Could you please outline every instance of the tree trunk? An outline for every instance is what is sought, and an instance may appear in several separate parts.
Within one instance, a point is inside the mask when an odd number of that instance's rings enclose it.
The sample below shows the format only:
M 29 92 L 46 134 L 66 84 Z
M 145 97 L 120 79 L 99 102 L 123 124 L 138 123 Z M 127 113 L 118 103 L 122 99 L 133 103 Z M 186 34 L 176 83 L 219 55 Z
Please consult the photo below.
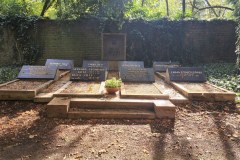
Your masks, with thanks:
M 182 9 L 183 19 L 185 17 L 186 7 L 186 1 L 184 0 L 182 0 Z
M 193 0 L 192 5 L 192 15 L 193 13 L 195 8 L 196 2 L 196 0 Z
M 168 0 L 166 0 L 166 9 L 167 15 L 169 18 L 169 5 Z
M 142 0 L 142 2 L 141 6 L 143 7 L 145 0 Z

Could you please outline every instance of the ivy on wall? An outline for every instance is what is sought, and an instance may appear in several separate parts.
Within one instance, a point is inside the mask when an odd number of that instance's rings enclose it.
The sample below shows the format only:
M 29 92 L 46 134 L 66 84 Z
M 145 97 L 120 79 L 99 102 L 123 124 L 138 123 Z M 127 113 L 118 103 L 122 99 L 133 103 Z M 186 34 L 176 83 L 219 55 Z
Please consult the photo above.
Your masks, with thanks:
M 1 16 L 0 19 L 0 28 L 9 30 L 13 33 L 14 37 L 14 41 L 13 48 L 15 55 L 15 59 L 17 63 L 16 65 L 29 64 L 31 64 L 35 62 L 40 55 L 39 48 L 35 41 L 34 40 L 34 36 L 35 36 L 37 32 L 36 23 L 38 19 L 38 17 L 33 17 L 18 15 L 14 15 L 16 16 Z

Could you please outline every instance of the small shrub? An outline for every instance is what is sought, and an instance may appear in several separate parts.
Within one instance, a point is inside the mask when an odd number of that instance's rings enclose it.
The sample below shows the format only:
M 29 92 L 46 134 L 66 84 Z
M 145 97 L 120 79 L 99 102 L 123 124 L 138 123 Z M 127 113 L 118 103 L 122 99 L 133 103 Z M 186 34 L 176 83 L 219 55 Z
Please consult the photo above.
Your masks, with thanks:
M 114 76 L 113 78 L 105 81 L 105 87 L 108 88 L 120 88 L 121 87 L 121 83 L 122 83 L 121 79 L 116 79 Z

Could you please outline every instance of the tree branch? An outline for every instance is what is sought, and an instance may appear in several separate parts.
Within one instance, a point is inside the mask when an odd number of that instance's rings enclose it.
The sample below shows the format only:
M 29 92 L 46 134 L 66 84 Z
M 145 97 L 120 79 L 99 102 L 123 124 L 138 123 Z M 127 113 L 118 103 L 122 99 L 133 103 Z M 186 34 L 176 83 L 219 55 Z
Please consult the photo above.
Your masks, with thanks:
M 221 6 L 212 6 L 210 7 L 206 7 L 200 8 L 194 7 L 199 11 L 201 11 L 206 9 L 219 8 L 229 10 L 234 11 L 234 9 L 229 7 Z

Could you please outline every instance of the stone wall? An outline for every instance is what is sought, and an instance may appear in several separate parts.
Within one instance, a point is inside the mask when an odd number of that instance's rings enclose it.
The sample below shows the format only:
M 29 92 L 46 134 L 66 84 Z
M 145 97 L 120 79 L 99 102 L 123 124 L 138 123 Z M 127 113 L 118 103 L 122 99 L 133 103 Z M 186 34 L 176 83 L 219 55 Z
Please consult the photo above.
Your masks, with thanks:
M 36 39 L 43 57 L 38 60 L 37 64 L 44 64 L 47 58 L 70 59 L 74 60 L 76 66 L 81 66 L 83 58 L 84 59 L 96 60 L 101 59 L 101 32 L 121 32 L 127 34 L 127 60 L 144 60 L 146 66 L 151 66 L 152 61 L 179 61 L 186 64 L 206 63 L 215 62 L 234 62 L 236 58 L 235 51 L 235 43 L 236 39 L 235 32 L 235 22 L 231 21 L 168 21 L 164 20 L 151 22 L 147 22 L 142 20 L 126 21 L 123 25 L 121 30 L 119 30 L 118 24 L 111 21 L 100 21 L 94 18 L 83 18 L 76 21 L 64 21 L 42 20 L 37 23 L 37 34 Z M 1 55 L 0 65 L 8 64 L 11 63 L 11 58 L 15 53 L 11 46 L 11 42 L 15 40 L 0 29 L 0 57 Z

